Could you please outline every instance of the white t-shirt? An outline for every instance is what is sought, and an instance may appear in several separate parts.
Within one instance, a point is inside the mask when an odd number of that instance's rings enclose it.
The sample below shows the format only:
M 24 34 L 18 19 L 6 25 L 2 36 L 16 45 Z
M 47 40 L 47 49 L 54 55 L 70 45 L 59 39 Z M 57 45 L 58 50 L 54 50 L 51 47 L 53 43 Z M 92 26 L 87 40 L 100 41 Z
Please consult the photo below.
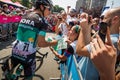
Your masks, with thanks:
M 63 36 L 67 36 L 68 32 L 67 25 L 64 23 L 62 23 L 57 27 L 60 28 L 61 33 L 62 31 Z
M 68 23 L 74 21 L 72 22 L 77 21 L 79 20 L 75 17 L 71 17 L 70 15 L 67 15 L 67 23 L 70 24 Z

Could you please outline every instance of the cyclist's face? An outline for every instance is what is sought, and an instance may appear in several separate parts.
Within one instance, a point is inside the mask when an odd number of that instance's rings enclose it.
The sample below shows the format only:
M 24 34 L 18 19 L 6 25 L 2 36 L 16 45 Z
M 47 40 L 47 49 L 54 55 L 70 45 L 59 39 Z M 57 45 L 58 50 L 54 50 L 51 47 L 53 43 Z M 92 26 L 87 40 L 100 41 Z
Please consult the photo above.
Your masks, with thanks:
M 45 7 L 44 16 L 48 16 L 51 12 L 51 10 L 49 6 L 43 6 Z

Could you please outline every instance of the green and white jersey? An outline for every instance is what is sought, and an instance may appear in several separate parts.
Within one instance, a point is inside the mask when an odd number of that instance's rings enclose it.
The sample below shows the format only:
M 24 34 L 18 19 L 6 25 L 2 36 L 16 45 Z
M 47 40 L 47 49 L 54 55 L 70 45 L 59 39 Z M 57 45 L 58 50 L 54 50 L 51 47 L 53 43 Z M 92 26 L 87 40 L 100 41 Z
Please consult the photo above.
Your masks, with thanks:
M 13 42 L 13 53 L 21 55 L 28 55 L 36 52 L 37 37 L 38 35 L 45 36 L 46 34 L 45 30 L 46 30 L 48 26 L 47 23 L 43 17 L 42 19 L 39 15 L 32 12 L 33 13 L 30 13 L 24 16 L 23 17 L 20 22 L 18 26 L 17 34 L 17 38 L 15 42 Z

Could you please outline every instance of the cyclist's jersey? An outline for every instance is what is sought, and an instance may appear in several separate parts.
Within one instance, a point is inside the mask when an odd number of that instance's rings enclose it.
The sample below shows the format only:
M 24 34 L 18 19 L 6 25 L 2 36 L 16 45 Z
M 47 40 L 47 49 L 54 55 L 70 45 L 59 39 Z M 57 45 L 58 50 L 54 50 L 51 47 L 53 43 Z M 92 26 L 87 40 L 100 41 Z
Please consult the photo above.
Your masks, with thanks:
M 24 16 L 23 16 L 18 26 L 17 34 L 17 38 L 15 42 L 13 42 L 13 46 L 12 53 L 15 54 L 22 56 L 28 55 L 32 54 L 36 52 L 36 48 L 37 38 L 38 35 L 45 36 L 46 32 L 44 31 L 46 30 L 48 26 L 46 20 L 39 15 L 33 12 L 32 12 L 28 14 Z

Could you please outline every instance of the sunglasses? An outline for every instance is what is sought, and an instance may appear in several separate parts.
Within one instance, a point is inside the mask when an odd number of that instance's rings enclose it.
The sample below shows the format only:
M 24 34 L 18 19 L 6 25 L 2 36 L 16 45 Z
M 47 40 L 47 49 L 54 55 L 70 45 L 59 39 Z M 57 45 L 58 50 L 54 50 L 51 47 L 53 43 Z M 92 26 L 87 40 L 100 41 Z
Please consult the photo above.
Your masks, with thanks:
M 45 6 L 45 8 L 47 8 L 50 12 L 51 10 L 51 8 L 49 6 Z

